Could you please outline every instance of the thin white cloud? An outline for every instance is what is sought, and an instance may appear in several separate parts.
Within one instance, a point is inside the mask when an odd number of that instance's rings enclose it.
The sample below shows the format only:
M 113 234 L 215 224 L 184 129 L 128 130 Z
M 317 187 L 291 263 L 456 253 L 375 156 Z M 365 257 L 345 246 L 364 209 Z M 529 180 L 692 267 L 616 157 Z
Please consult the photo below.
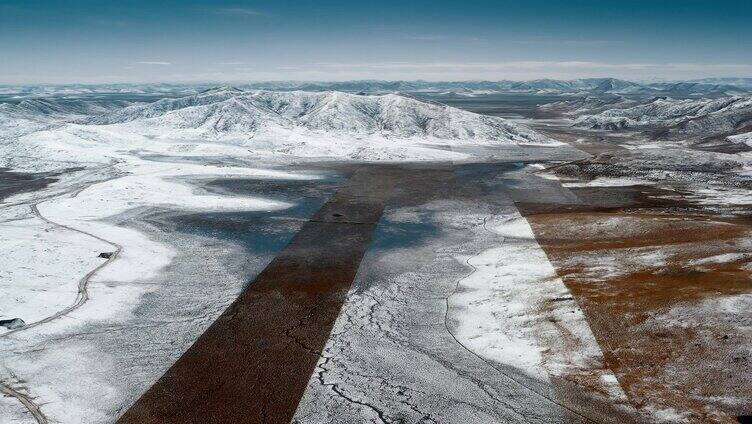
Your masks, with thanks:
M 225 66 L 238 66 L 246 64 L 243 62 L 235 62 L 229 61 L 227 62 L 219 62 L 218 65 Z
M 411 35 L 406 37 L 408 39 L 420 41 L 443 41 L 448 39 L 450 37 L 443 35 Z
M 485 38 L 473 36 L 459 36 L 441 35 L 439 34 L 435 35 L 427 34 L 425 35 L 409 35 L 404 37 L 405 39 L 417 41 L 428 42 L 447 42 L 451 41 L 462 42 L 484 42 L 487 40 Z
M 233 7 L 229 8 L 217 8 L 212 10 L 216 14 L 232 16 L 241 17 L 267 16 L 262 12 L 253 9 L 237 7 Z
M 167 66 L 172 64 L 171 62 L 161 61 L 138 61 L 140 62 L 136 62 L 136 64 L 143 65 L 148 65 L 163 66 Z
M 624 41 L 618 40 L 581 39 L 565 39 L 553 37 L 540 36 L 538 37 L 530 37 L 504 40 L 508 43 L 524 45 L 528 45 L 559 46 L 563 45 L 578 46 L 603 46 L 624 44 Z

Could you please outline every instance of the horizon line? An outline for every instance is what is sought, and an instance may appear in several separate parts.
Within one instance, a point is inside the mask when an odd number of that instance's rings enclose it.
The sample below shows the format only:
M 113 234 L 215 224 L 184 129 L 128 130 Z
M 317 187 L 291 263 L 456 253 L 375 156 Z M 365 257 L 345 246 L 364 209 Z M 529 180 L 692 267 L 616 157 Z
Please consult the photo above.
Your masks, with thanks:
M 29 82 L 17 83 L 0 81 L 0 86 L 6 87 L 41 86 L 56 86 L 79 85 L 83 86 L 132 85 L 166 85 L 183 86 L 213 84 L 271 84 L 275 83 L 310 84 L 315 83 L 326 84 L 364 82 L 386 83 L 409 82 L 434 83 L 477 83 L 486 82 L 490 83 L 513 82 L 558 81 L 564 82 L 590 80 L 614 80 L 644 84 L 667 82 L 697 82 L 705 80 L 719 80 L 752 79 L 752 75 L 746 76 L 738 76 L 713 76 L 694 78 L 676 78 L 632 79 L 609 76 L 570 78 L 494 79 L 370 79 L 280 79 L 238 80 L 198 80 L 188 81 L 166 80 L 118 82 L 86 82 L 82 81 L 74 82 Z

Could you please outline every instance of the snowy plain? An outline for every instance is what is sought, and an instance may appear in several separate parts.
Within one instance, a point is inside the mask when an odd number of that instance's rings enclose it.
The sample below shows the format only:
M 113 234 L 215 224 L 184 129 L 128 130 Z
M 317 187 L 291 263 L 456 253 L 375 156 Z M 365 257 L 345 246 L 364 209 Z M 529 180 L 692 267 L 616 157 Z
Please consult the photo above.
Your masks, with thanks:
M 282 165 L 323 160 L 374 161 L 412 161 L 465 160 L 469 154 L 454 152 L 445 146 L 458 143 L 513 144 L 558 144 L 518 125 L 394 95 L 362 96 L 340 93 L 239 93 L 222 89 L 178 99 L 122 107 L 110 105 L 87 115 L 78 102 L 67 118 L 55 103 L 25 102 L 2 110 L 1 166 L 28 173 L 57 173 L 56 181 L 41 189 L 4 198 L 0 211 L 3 229 L 2 258 L 2 288 L 11 294 L 0 301 L 4 316 L 23 319 L 25 327 L 0 329 L 0 344 L 5 355 L 1 377 L 4 389 L 15 391 L 19 397 L 3 399 L 5 422 L 24 422 L 34 417 L 18 409 L 23 396 L 39 407 L 44 419 L 60 422 L 108 422 L 136 393 L 127 394 L 111 380 L 117 373 L 117 359 L 85 339 L 87 333 L 100 326 L 139 320 L 139 304 L 162 284 L 160 275 L 181 254 L 168 244 L 123 223 L 149 209 L 192 212 L 275 211 L 295 206 L 285 200 L 211 193 L 200 188 L 202 182 L 216 177 L 273 180 L 309 180 L 321 177 L 315 172 L 282 170 Z M 177 347 L 152 373 L 165 368 L 181 348 Z M 132 347 L 134 355 L 148 348 L 149 337 L 144 337 L 143 346 Z M 287 119 L 275 118 L 268 108 L 287 112 Z
M 438 163 L 455 165 L 489 159 L 502 146 L 521 163 L 532 161 L 524 145 L 552 149 L 562 144 L 520 124 L 394 94 L 376 96 L 331 92 L 240 91 L 225 87 L 147 103 L 102 106 L 93 112 L 42 114 L 20 107 L 0 113 L 0 166 L 27 173 L 56 173 L 56 181 L 39 190 L 15 194 L 0 202 L 0 289 L 14 294 L 0 299 L 3 318 L 22 318 L 27 326 L 15 329 L 0 328 L 0 351 L 6 353 L 0 372 L 2 386 L 23 396 L 2 398 L 0 412 L 8 423 L 38 422 L 19 401 L 26 395 L 50 422 L 100 423 L 113 421 L 179 356 L 244 286 L 243 275 L 222 271 L 222 257 L 245 254 L 242 248 L 197 237 L 159 234 L 145 224 L 133 224 L 155 210 L 176 213 L 245 212 L 272 213 L 297 207 L 288 199 L 262 195 L 236 195 L 206 191 L 203 184 L 217 178 L 275 181 L 307 181 L 325 178 L 320 169 L 327 163 Z M 467 214 L 475 205 L 430 203 L 420 206 L 441 216 L 434 224 L 458 239 L 469 237 L 471 242 L 435 242 L 413 247 L 426 254 L 424 260 L 414 259 L 421 272 L 410 269 L 382 284 L 352 290 L 334 331 L 297 413 L 299 422 L 331 422 L 332 416 L 378 418 L 366 405 L 343 407 L 333 388 L 365 396 L 364 387 L 382 393 L 383 407 L 417 418 L 433 409 L 447 421 L 460 422 L 470 414 L 480 422 L 502 416 L 511 421 L 563 422 L 573 406 L 557 399 L 554 385 L 570 376 L 588 378 L 600 395 L 623 407 L 627 398 L 613 373 L 605 367 L 602 352 L 580 309 L 536 240 L 528 221 L 510 203 Z M 409 383 L 372 377 L 373 357 L 358 357 L 357 346 L 398 370 L 405 367 L 426 372 Z M 616 175 L 568 183 L 563 186 L 610 187 L 641 185 L 644 175 Z M 499 407 L 498 398 L 513 387 L 517 396 L 534 396 L 529 416 L 519 416 L 516 405 Z M 652 107 L 671 108 L 665 119 L 710 107 L 690 102 L 657 101 Z M 671 154 L 654 148 L 642 157 L 624 159 L 626 167 L 653 166 Z M 415 340 L 407 340 L 422 326 L 407 315 L 418 305 L 428 322 L 436 325 Z M 166 294 L 171 291 L 188 304 L 212 303 L 209 312 L 185 308 L 184 317 Z M 216 273 L 216 297 L 203 297 L 202 266 Z M 704 198 L 721 203 L 729 193 L 742 204 L 750 203 L 742 188 Z M 368 258 L 370 267 L 378 268 L 379 261 L 407 253 L 398 249 Z M 682 417 L 666 409 L 653 411 L 654 416 L 680 422 Z M 436 394 L 433 378 L 459 388 Z M 191 283 L 180 287 L 175 278 L 187 269 Z M 108 351 L 99 341 L 106 339 L 110 346 L 122 341 L 121 352 Z M 400 348 L 426 356 L 421 360 L 405 357 Z M 635 259 L 657 264 L 662 258 L 647 255 Z M 425 350 L 437 341 L 447 344 L 438 352 Z M 134 376 L 118 378 L 124 363 Z M 427 298 L 424 278 L 436 284 Z M 404 216 L 404 210 L 390 210 L 386 218 Z M 515 376 L 502 384 L 494 372 Z M 192 264 L 189 246 L 204 263 Z M 452 272 L 437 270 L 433 255 Z M 713 104 L 718 111 L 735 105 Z M 737 166 L 737 159 L 716 164 Z M 445 396 L 435 402 L 426 393 Z M 683 169 L 660 170 L 681 173 Z

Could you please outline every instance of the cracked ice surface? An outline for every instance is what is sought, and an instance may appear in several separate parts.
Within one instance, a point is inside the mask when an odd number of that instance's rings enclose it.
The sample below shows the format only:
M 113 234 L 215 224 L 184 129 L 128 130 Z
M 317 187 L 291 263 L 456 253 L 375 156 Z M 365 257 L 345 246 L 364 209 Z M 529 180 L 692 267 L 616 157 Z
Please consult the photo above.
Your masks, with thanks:
M 591 373 L 605 395 L 622 402 L 624 396 L 614 377 L 602 364 L 601 352 L 583 316 L 535 240 L 526 221 L 507 200 L 505 205 L 474 203 L 472 208 L 462 201 L 438 201 L 412 208 L 391 208 L 376 232 L 389 232 L 390 219 L 411 221 L 427 212 L 442 234 L 400 248 L 374 249 L 368 253 L 295 416 L 296 423 L 396 422 L 571 422 L 588 421 L 560 398 L 551 379 L 579 373 Z

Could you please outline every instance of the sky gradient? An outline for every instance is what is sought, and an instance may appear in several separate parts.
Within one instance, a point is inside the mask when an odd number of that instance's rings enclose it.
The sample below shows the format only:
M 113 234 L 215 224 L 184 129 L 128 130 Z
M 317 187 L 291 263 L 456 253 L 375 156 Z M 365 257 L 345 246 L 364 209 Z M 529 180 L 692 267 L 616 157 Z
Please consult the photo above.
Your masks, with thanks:
M 0 83 L 70 83 L 313 80 L 367 79 L 488 80 L 611 76 L 639 80 L 681 79 L 730 76 L 752 77 L 752 1 L 659 0 L 483 1 L 388 1 L 376 2 L 336 1 L 84 1 L 0 1 Z

